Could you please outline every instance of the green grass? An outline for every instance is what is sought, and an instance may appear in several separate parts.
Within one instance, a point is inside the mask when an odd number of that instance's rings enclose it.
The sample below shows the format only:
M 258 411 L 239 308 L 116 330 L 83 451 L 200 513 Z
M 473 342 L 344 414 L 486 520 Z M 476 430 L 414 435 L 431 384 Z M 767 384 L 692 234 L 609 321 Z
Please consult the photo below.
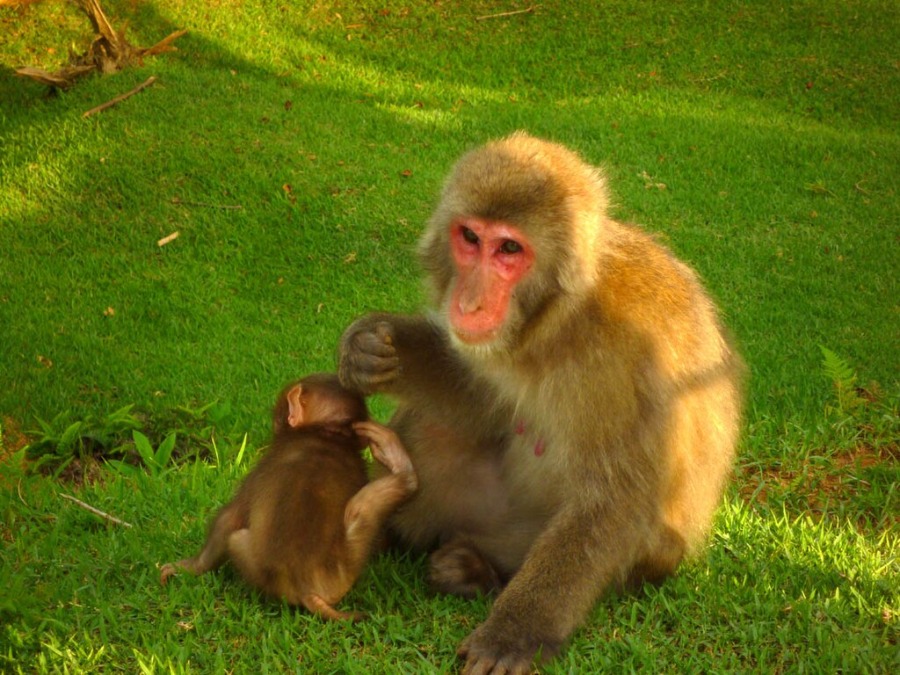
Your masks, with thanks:
M 372 309 L 414 311 L 423 300 L 413 248 L 447 168 L 464 149 L 521 127 L 564 143 L 608 169 L 618 217 L 643 224 L 697 268 L 718 300 L 750 367 L 746 431 L 738 466 L 707 556 L 658 589 L 604 600 L 548 673 L 611 670 L 887 672 L 900 668 L 900 576 L 898 522 L 900 222 L 897 169 L 900 164 L 900 11 L 894 2 L 542 2 L 533 14 L 479 21 L 475 17 L 531 6 L 522 2 L 208 2 L 106 0 L 104 8 L 116 27 L 128 20 L 130 41 L 145 47 L 182 27 L 179 50 L 109 77 L 90 77 L 57 97 L 11 73 L 17 65 L 54 69 L 89 43 L 89 23 L 72 4 L 48 0 L 23 8 L 0 7 L 0 458 L 0 670 L 399 672 L 453 671 L 455 646 L 486 614 L 489 603 L 428 596 L 422 560 L 378 558 L 342 606 L 369 612 L 370 621 L 347 630 L 260 599 L 227 572 L 159 587 L 157 565 L 200 546 L 206 519 L 230 494 L 249 461 L 234 465 L 246 432 L 251 456 L 266 440 L 269 406 L 283 382 L 312 370 L 333 369 L 336 340 L 353 317 Z M 96 468 L 96 453 L 137 462 L 131 427 L 116 424 L 115 412 L 126 406 L 155 448 L 175 430 L 177 466 L 144 472 Z M 74 461 L 54 475 L 19 469 L 22 444 L 43 440 Z M 845 375 L 823 364 L 824 345 L 852 372 L 861 403 L 848 405 L 834 390 Z M 102 114 L 83 120 L 81 114 L 152 76 L 157 84 Z M 63 491 L 135 525 L 110 526 L 58 496 Z M 107 438 L 103 447 L 78 436 L 61 445 L 66 430 L 77 424 Z M 160 249 L 155 242 L 176 230 L 181 236 Z M 384 420 L 390 405 L 377 400 L 374 410 Z
M 146 478 L 82 489 L 81 498 L 135 525 L 132 529 L 102 525 L 96 518 L 62 500 L 35 479 L 24 479 L 4 509 L 5 526 L 16 540 L 6 547 L 15 563 L 3 565 L 0 581 L 8 592 L 0 611 L 6 665 L 29 671 L 139 670 L 189 672 L 452 672 L 455 646 L 486 614 L 488 604 L 426 594 L 423 561 L 387 556 L 376 560 L 341 606 L 367 612 L 369 619 L 348 629 L 262 599 L 239 582 L 230 570 L 197 578 L 179 576 L 160 589 L 155 561 L 167 561 L 201 545 L 202 527 L 195 517 L 230 495 L 234 474 L 193 465 L 165 481 Z M 800 517 L 760 515 L 732 502 L 723 510 L 707 561 L 690 565 L 679 576 L 636 597 L 614 597 L 601 601 L 574 643 L 548 672 L 645 669 L 655 672 L 813 671 L 886 672 L 896 658 L 896 617 L 884 614 L 896 610 L 896 539 Z

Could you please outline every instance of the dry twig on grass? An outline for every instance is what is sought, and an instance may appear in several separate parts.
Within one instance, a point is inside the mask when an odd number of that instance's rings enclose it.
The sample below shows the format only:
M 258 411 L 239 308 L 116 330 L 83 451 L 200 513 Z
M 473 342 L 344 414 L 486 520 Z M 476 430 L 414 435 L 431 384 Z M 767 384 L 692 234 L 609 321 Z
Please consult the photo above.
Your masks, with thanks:
M 176 231 L 158 240 L 157 243 L 158 247 L 162 247 L 173 241 L 180 236 L 180 231 Z
M 138 93 L 144 89 L 152 85 L 158 79 L 154 76 L 152 76 L 144 82 L 133 89 L 110 100 L 83 113 L 82 117 L 86 118 L 113 106 L 126 99 Z
M 128 528 L 132 528 L 132 524 L 119 519 L 91 506 L 76 498 L 63 493 L 59 493 L 60 497 L 73 502 L 82 508 L 104 519 L 114 523 Z
M 482 21 L 499 18 L 504 18 L 516 15 L 531 13 L 533 13 L 539 5 L 535 5 L 525 9 L 509 11 L 490 15 L 484 15 L 476 18 L 475 21 Z

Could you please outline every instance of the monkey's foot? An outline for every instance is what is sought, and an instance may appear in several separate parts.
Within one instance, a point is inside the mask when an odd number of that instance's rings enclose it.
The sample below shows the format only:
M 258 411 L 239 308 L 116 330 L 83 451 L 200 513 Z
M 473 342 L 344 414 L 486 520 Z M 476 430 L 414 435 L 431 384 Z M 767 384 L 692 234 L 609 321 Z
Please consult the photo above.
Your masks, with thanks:
M 432 587 L 439 592 L 473 598 L 480 594 L 487 594 L 501 588 L 502 584 L 497 572 L 488 560 L 476 549 L 463 539 L 453 539 L 430 555 L 429 581 Z
M 169 578 L 173 576 L 177 573 L 177 568 L 175 564 L 171 563 L 166 563 L 161 567 L 160 572 L 160 584 L 164 586 L 166 585 Z

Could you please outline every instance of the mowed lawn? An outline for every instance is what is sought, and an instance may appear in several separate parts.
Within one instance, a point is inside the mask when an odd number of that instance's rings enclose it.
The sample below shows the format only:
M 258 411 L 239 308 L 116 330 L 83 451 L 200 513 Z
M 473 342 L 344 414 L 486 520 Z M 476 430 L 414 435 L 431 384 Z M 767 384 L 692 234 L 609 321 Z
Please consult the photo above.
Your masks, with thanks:
M 0 670 L 15 672 L 455 672 L 457 644 L 487 616 L 491 599 L 469 601 L 428 593 L 425 559 L 393 552 L 376 558 L 340 607 L 369 615 L 356 625 L 326 623 L 249 591 L 231 569 L 159 585 L 159 565 L 198 550 L 208 521 L 268 442 L 271 404 L 284 382 L 309 372 L 334 369 L 338 338 L 353 318 L 370 310 L 417 311 L 425 299 L 414 248 L 449 166 L 466 149 L 519 129 L 563 143 L 606 170 L 618 219 L 640 223 L 696 268 L 717 301 L 750 369 L 741 451 L 706 553 L 660 587 L 604 598 L 547 673 L 645 670 L 649 672 L 892 672 L 900 668 L 900 532 L 898 526 L 900 283 L 898 172 L 900 165 L 900 6 L 893 2 L 433 2 L 104 1 L 104 13 L 134 46 L 149 47 L 181 28 L 176 51 L 143 57 L 115 74 L 86 76 L 62 92 L 14 74 L 24 65 L 54 71 L 90 46 L 94 29 L 73 1 L 0 4 L 0 589 Z M 82 115 L 149 80 L 154 84 L 100 113 Z M 387 421 L 392 403 L 376 398 L 374 416 Z M 90 512 L 62 495 L 76 498 L 127 525 Z

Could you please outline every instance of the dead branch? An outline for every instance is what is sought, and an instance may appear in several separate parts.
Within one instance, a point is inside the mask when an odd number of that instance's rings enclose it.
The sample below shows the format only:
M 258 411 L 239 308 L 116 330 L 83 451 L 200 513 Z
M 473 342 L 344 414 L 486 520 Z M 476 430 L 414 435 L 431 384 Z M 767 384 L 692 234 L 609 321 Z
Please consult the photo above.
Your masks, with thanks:
M 124 30 L 120 33 L 116 32 L 105 15 L 100 5 L 99 0 L 80 0 L 80 4 L 94 27 L 95 32 L 105 39 L 115 48 L 115 52 L 122 51 L 119 43 L 124 43 Z
M 499 18 L 503 18 L 516 15 L 531 13 L 533 13 L 539 5 L 535 5 L 525 9 L 505 12 L 495 14 L 476 17 L 475 21 L 482 21 Z
M 126 99 L 138 93 L 144 89 L 152 85 L 157 79 L 155 76 L 151 76 L 144 82 L 133 89 L 102 104 L 83 113 L 82 117 L 86 118 L 113 106 Z
M 96 66 L 90 65 L 83 66 L 69 66 L 61 69 L 54 73 L 50 73 L 41 69 L 32 67 L 22 67 L 16 69 L 15 74 L 23 77 L 27 77 L 43 84 L 53 87 L 66 88 L 72 84 L 74 80 L 94 70 Z
M 82 501 L 69 495 L 63 493 L 59 493 L 59 496 L 73 502 L 82 508 L 104 519 L 128 528 L 134 527 L 129 523 L 125 522 L 89 505 Z
M 88 50 L 84 54 L 70 56 L 70 63 L 54 73 L 35 68 L 25 67 L 16 69 L 16 74 L 30 78 L 53 87 L 65 88 L 73 84 L 77 79 L 90 72 L 96 70 L 104 74 L 112 73 L 123 69 L 136 62 L 142 65 L 144 57 L 177 50 L 171 43 L 188 31 L 182 30 L 174 32 L 151 47 L 143 48 L 131 45 L 125 37 L 125 28 L 116 31 L 100 6 L 100 0 L 78 0 L 79 5 L 87 15 L 93 28 L 94 36 Z
M 141 56 L 150 56 L 173 51 L 177 51 L 177 48 L 170 43 L 184 35 L 189 31 L 185 30 L 180 30 L 171 34 L 151 47 L 142 50 Z

